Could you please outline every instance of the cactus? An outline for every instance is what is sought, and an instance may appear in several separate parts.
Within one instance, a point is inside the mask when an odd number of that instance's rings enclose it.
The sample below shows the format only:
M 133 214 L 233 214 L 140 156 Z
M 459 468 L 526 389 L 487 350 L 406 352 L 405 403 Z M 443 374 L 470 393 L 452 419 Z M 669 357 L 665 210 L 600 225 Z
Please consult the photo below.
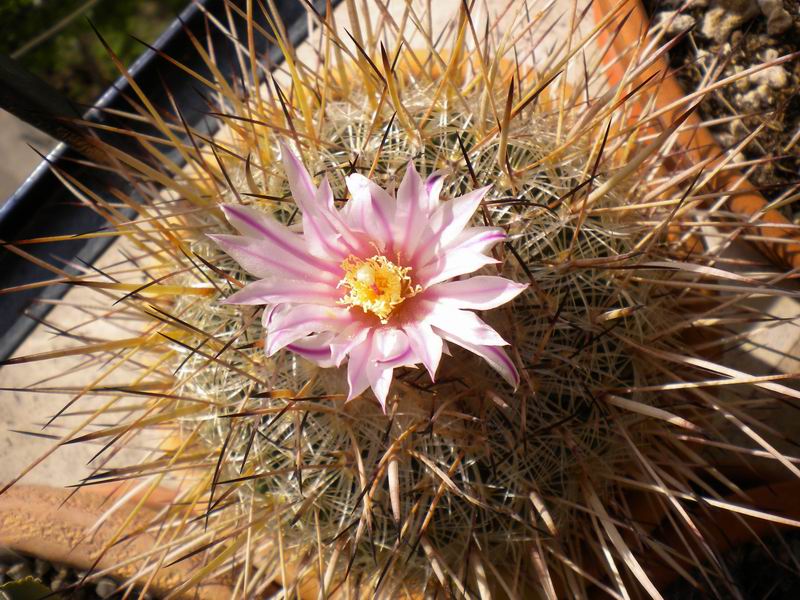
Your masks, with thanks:
M 784 524 L 797 522 L 726 498 L 742 491 L 719 470 L 710 448 L 761 455 L 798 475 L 794 462 L 767 440 L 774 431 L 760 421 L 766 409 L 798 394 L 771 377 L 754 378 L 732 366 L 738 328 L 757 321 L 767 330 L 780 322 L 752 298 L 793 296 L 778 286 L 785 276 L 749 262 L 740 269 L 722 253 L 729 239 L 756 230 L 724 209 L 721 193 L 707 191 L 702 170 L 683 162 L 675 141 L 683 121 L 658 130 L 647 100 L 653 85 L 635 86 L 631 66 L 618 93 L 604 85 L 599 60 L 589 52 L 596 34 L 567 33 L 570 41 L 534 61 L 523 41 L 546 30 L 550 14 L 530 15 L 511 2 L 499 20 L 482 21 L 463 7 L 437 43 L 423 13 L 375 22 L 348 3 L 353 40 L 336 32 L 334 19 L 311 14 L 320 29 L 309 43 L 320 53 L 307 59 L 291 48 L 280 26 L 273 27 L 287 59 L 270 85 L 256 86 L 248 63 L 236 86 L 219 79 L 198 81 L 213 92 L 226 133 L 212 140 L 145 105 L 142 113 L 162 135 L 159 142 L 134 134 L 153 159 L 145 164 L 110 146 L 103 149 L 127 178 L 136 180 L 143 199 L 132 222 L 73 180 L 74 192 L 104 214 L 130 249 L 127 261 L 73 280 L 96 288 L 106 304 L 97 317 L 137 332 L 121 342 L 84 338 L 75 353 L 87 353 L 85 395 L 112 395 L 81 429 L 66 433 L 61 443 L 102 442 L 87 484 L 134 479 L 146 498 L 159 484 L 176 486 L 178 495 L 151 523 L 159 542 L 133 582 L 145 583 L 152 570 L 198 552 L 206 565 L 176 589 L 176 594 L 212 577 L 230 580 L 235 598 L 260 597 L 277 584 L 287 595 L 419 597 L 424 593 L 476 597 L 586 597 L 594 586 L 618 597 L 645 592 L 656 598 L 664 569 L 724 596 L 732 585 L 696 517 L 697 504 Z M 348 403 L 345 368 L 321 368 L 289 351 L 264 354 L 262 308 L 221 303 L 253 278 L 206 236 L 233 232 L 219 206 L 245 203 L 298 230 L 298 215 L 280 159 L 280 142 L 291 142 L 317 183 L 326 174 L 339 207 L 349 201 L 344 177 L 358 171 L 391 191 L 410 160 L 423 175 L 444 169 L 446 200 L 491 183 L 475 225 L 501 226 L 508 235 L 487 272 L 530 284 L 524 294 L 484 317 L 510 344 L 509 354 L 522 377 L 516 393 L 488 364 L 451 345 L 433 384 L 424 369 L 397 368 L 384 411 L 368 392 Z M 121 467 L 110 464 L 112 450 L 139 444 L 152 448 L 143 461 Z M 188 165 L 167 163 L 158 145 L 178 148 Z M 125 386 L 103 383 L 118 368 L 131 374 Z M 612 31 L 621 6 L 597 27 Z M 384 48 L 384 35 L 406 43 Z M 121 529 L 113 540 L 137 533 Z

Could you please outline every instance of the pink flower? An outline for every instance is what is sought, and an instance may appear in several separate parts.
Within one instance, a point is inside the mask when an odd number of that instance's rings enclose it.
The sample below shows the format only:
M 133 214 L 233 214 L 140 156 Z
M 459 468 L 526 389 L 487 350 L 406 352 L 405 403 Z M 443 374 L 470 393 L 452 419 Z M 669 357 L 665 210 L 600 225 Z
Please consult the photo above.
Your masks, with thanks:
M 486 253 L 507 236 L 497 227 L 466 227 L 489 187 L 482 188 L 448 201 L 439 201 L 443 175 L 434 172 L 424 183 L 410 162 L 395 198 L 359 173 L 346 177 L 351 199 L 338 211 L 326 176 L 317 188 L 298 158 L 283 145 L 283 159 L 292 195 L 302 214 L 302 235 L 294 232 L 258 210 L 240 205 L 222 206 L 228 220 L 242 235 L 209 236 L 257 280 L 223 301 L 230 304 L 267 305 L 262 321 L 266 332 L 265 348 L 268 356 L 286 348 L 324 367 L 339 366 L 348 359 L 349 401 L 370 386 L 384 408 L 395 368 L 423 363 L 433 380 L 447 340 L 481 356 L 515 388 L 520 375 L 502 347 L 508 343 L 472 311 L 496 308 L 517 296 L 526 286 L 498 276 L 461 277 L 497 261 Z

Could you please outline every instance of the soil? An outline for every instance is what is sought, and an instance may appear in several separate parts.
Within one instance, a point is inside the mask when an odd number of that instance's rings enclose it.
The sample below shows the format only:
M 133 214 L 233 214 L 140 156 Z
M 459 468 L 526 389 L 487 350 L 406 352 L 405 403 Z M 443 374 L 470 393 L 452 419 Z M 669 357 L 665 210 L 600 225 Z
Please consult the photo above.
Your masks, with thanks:
M 704 80 L 719 80 L 779 57 L 800 51 L 800 0 L 652 0 L 644 1 L 655 23 L 664 22 L 670 37 L 689 31 L 670 53 L 670 63 L 686 91 L 698 90 Z M 699 108 L 702 120 L 726 119 L 710 128 L 724 148 L 733 147 L 763 124 L 764 128 L 735 160 L 766 161 L 751 172 L 749 179 L 770 200 L 792 196 L 800 189 L 800 58 L 762 70 L 710 94 Z M 783 208 L 787 217 L 800 224 L 800 202 Z

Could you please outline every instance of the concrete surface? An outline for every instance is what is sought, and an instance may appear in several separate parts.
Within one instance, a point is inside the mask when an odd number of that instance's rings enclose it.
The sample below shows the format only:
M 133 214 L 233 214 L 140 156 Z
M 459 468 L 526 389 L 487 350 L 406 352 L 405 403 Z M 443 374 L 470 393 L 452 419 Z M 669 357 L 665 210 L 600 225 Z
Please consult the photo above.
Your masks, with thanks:
M 40 162 L 41 158 L 31 147 L 46 155 L 56 144 L 55 140 L 44 134 L 0 108 L 0 165 L 0 205 L 2 205 L 25 180 Z
M 20 474 L 27 467 L 51 452 L 56 451 L 34 469 L 31 474 L 23 478 L 24 483 L 64 486 L 73 484 L 89 474 L 99 462 L 89 463 L 105 442 L 91 442 L 64 446 L 57 449 L 57 439 L 83 423 L 95 409 L 110 400 L 112 396 L 90 397 L 80 394 L 83 387 L 91 385 L 99 373 L 113 369 L 117 356 L 98 355 L 103 361 L 81 367 L 87 358 L 79 356 L 5 366 L 0 371 L 0 400 L 0 482 L 9 481 Z M 89 288 L 75 287 L 65 295 L 62 301 L 47 316 L 47 322 L 69 330 L 69 335 L 108 340 L 132 337 L 139 333 L 139 325 L 94 318 L 105 313 L 111 303 L 110 299 Z M 49 327 L 39 325 L 18 349 L 14 356 L 24 356 L 78 346 L 72 337 L 57 334 Z M 102 382 L 107 386 L 130 384 L 138 372 L 124 364 Z M 142 457 L 147 450 L 145 442 L 137 442 L 114 458 L 122 464 Z M 121 244 L 116 244 L 96 263 L 100 269 L 122 259 Z M 24 391 L 25 387 L 46 388 L 73 388 L 71 394 Z M 113 424 L 125 414 L 108 413 L 97 421 L 106 425 Z M 64 415 L 45 428 L 46 422 L 74 398 L 74 403 L 66 409 Z

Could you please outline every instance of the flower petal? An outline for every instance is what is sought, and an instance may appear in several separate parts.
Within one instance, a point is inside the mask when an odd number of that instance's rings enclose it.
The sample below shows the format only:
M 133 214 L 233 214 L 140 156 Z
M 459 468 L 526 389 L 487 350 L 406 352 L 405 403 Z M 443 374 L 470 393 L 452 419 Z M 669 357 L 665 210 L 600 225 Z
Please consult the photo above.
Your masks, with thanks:
M 287 345 L 285 348 L 315 363 L 322 368 L 326 368 L 335 366 L 331 356 L 331 352 L 330 343 L 334 335 L 331 331 L 308 336 Z
M 267 354 L 270 356 L 282 348 L 312 333 L 320 333 L 326 331 L 339 331 L 348 325 L 352 320 L 348 310 L 344 308 L 307 304 L 283 304 L 280 310 L 273 311 L 268 322 L 265 346 Z
M 281 315 L 281 311 L 286 310 L 286 305 L 275 304 L 277 305 L 272 305 L 266 306 L 263 312 L 262 319 L 262 325 L 267 332 L 275 314 Z
M 223 304 L 257 305 L 291 303 L 335 305 L 343 291 L 337 289 L 333 283 L 326 283 L 270 278 L 272 279 L 261 279 L 249 284 L 244 288 L 223 300 Z
M 460 233 L 443 251 L 445 252 L 458 249 L 469 249 L 478 252 L 486 252 L 500 242 L 507 238 L 505 231 L 499 227 L 471 227 Z
M 331 342 L 331 354 L 336 366 L 340 366 L 349 353 L 366 339 L 372 329 L 359 321 L 355 321 L 344 328 Z
M 409 342 L 407 335 L 402 330 L 391 327 L 384 327 L 376 330 L 373 337 L 372 358 L 367 365 L 367 375 L 372 389 L 385 412 L 388 395 L 391 385 L 394 368 L 406 365 L 414 365 L 417 361 Z
M 259 278 L 271 278 L 276 276 L 299 280 L 337 283 L 340 277 L 331 265 L 324 269 L 310 268 L 309 264 L 298 260 L 295 256 L 289 253 L 267 241 L 261 239 L 239 236 L 220 234 L 208 234 L 208 237 L 218 245 L 247 271 Z
M 457 198 L 439 204 L 438 208 L 432 213 L 429 223 L 430 228 L 427 237 L 420 245 L 418 254 L 414 261 L 421 265 L 427 263 L 458 237 L 472 218 L 484 196 L 491 186 L 487 186 L 468 193 Z
M 390 327 L 384 327 L 376 330 L 373 345 L 373 349 L 376 359 L 376 363 L 384 367 L 396 367 L 416 364 L 415 357 L 407 336 L 403 330 Z
M 282 160 L 293 198 L 303 212 L 306 207 L 312 207 L 317 190 L 313 183 L 309 174 L 305 167 L 299 159 L 282 140 L 279 144 L 280 145 Z
M 428 195 L 425 190 L 423 183 L 412 162 L 409 162 L 405 175 L 397 191 L 395 227 L 396 237 L 395 250 L 405 257 L 413 257 L 421 239 L 428 239 L 430 235 L 430 229 L 428 225 L 429 214 L 427 210 Z
M 270 215 L 253 207 L 233 204 L 226 204 L 221 207 L 228 221 L 244 236 L 259 239 L 267 239 L 288 252 L 307 255 L 306 246 L 302 236 L 293 232 Z
M 305 236 L 310 249 L 319 256 L 333 258 L 338 264 L 351 254 L 362 254 L 367 246 L 366 242 L 345 223 L 343 218 L 333 205 L 333 193 L 327 175 L 325 175 L 317 192 L 313 209 L 303 213 L 303 231 L 311 233 Z
M 281 141 L 281 151 L 283 162 L 293 199 L 302 213 L 303 233 L 310 251 L 317 256 L 334 258 L 338 263 L 350 254 L 357 253 L 362 244 L 344 224 L 333 203 L 333 196 L 326 177 L 319 189 L 315 187 L 305 167 L 293 152 Z
M 479 356 L 488 362 L 491 367 L 496 371 L 516 390 L 519 384 L 520 380 L 519 374 L 514 364 L 503 349 L 496 346 L 488 346 L 473 344 L 453 335 L 442 332 L 443 337 L 448 340 Z
M 374 363 L 370 363 L 367 368 L 367 374 L 370 386 L 384 411 L 386 413 L 386 403 L 391 384 L 393 377 L 393 368 L 380 366 Z
M 422 322 L 417 323 L 410 323 L 403 326 L 411 347 L 414 353 L 426 368 L 431 378 L 431 381 L 435 381 L 435 376 L 441 357 L 443 350 L 443 342 L 441 337 L 434 332 L 429 324 Z
M 341 212 L 342 217 L 350 226 L 370 235 L 380 243 L 386 253 L 392 253 L 391 247 L 393 239 L 392 226 L 395 216 L 395 201 L 386 191 L 362 175 L 358 174 L 353 174 L 346 177 L 346 182 L 351 198 Z
M 360 395 L 370 384 L 367 373 L 370 357 L 371 359 L 372 339 L 373 335 L 371 330 L 366 339 L 351 350 L 349 355 L 347 376 L 348 378 L 349 391 L 347 399 L 348 402 Z
M 425 191 L 427 195 L 427 211 L 430 215 L 439 205 L 439 198 L 444 182 L 445 174 L 446 176 L 448 170 L 442 169 L 435 171 L 426 178 L 424 185 Z
M 442 203 L 431 216 L 431 228 L 441 245 L 447 245 L 461 233 L 467 225 L 480 205 L 483 198 L 492 186 L 485 186 L 456 198 Z
M 388 327 L 383 327 L 369 332 L 366 339 L 351 350 L 348 365 L 348 382 L 350 386 L 348 401 L 363 393 L 367 386 L 371 387 L 374 393 L 384 410 L 393 377 L 393 369 L 398 366 L 415 364 L 414 357 L 407 337 L 403 331 Z
M 436 306 L 424 320 L 437 330 L 450 334 L 473 344 L 497 346 L 508 344 L 494 329 L 480 319 L 475 313 L 465 310 L 445 308 Z
M 520 284 L 505 278 L 493 276 L 478 276 L 467 279 L 440 283 L 426 289 L 425 298 L 460 309 L 486 310 L 498 307 L 510 301 L 527 288 L 527 284 Z
M 471 273 L 486 265 L 499 262 L 484 253 L 500 241 L 504 240 L 506 236 L 502 228 L 490 227 L 474 227 L 463 231 L 453 242 L 449 247 L 437 249 L 435 254 L 428 263 L 417 270 L 417 280 L 425 288 L 454 277 Z
M 443 207 L 452 203 L 453 201 L 448 202 L 444 205 L 438 200 L 443 186 L 445 170 L 437 170 L 425 180 L 424 187 L 423 213 L 427 215 L 425 228 L 421 233 L 419 240 L 415 248 L 408 248 L 414 252 L 406 252 L 407 261 L 414 266 L 428 262 L 440 245 L 439 240 L 442 228 L 441 219 L 437 220 L 433 217 L 442 211 Z

